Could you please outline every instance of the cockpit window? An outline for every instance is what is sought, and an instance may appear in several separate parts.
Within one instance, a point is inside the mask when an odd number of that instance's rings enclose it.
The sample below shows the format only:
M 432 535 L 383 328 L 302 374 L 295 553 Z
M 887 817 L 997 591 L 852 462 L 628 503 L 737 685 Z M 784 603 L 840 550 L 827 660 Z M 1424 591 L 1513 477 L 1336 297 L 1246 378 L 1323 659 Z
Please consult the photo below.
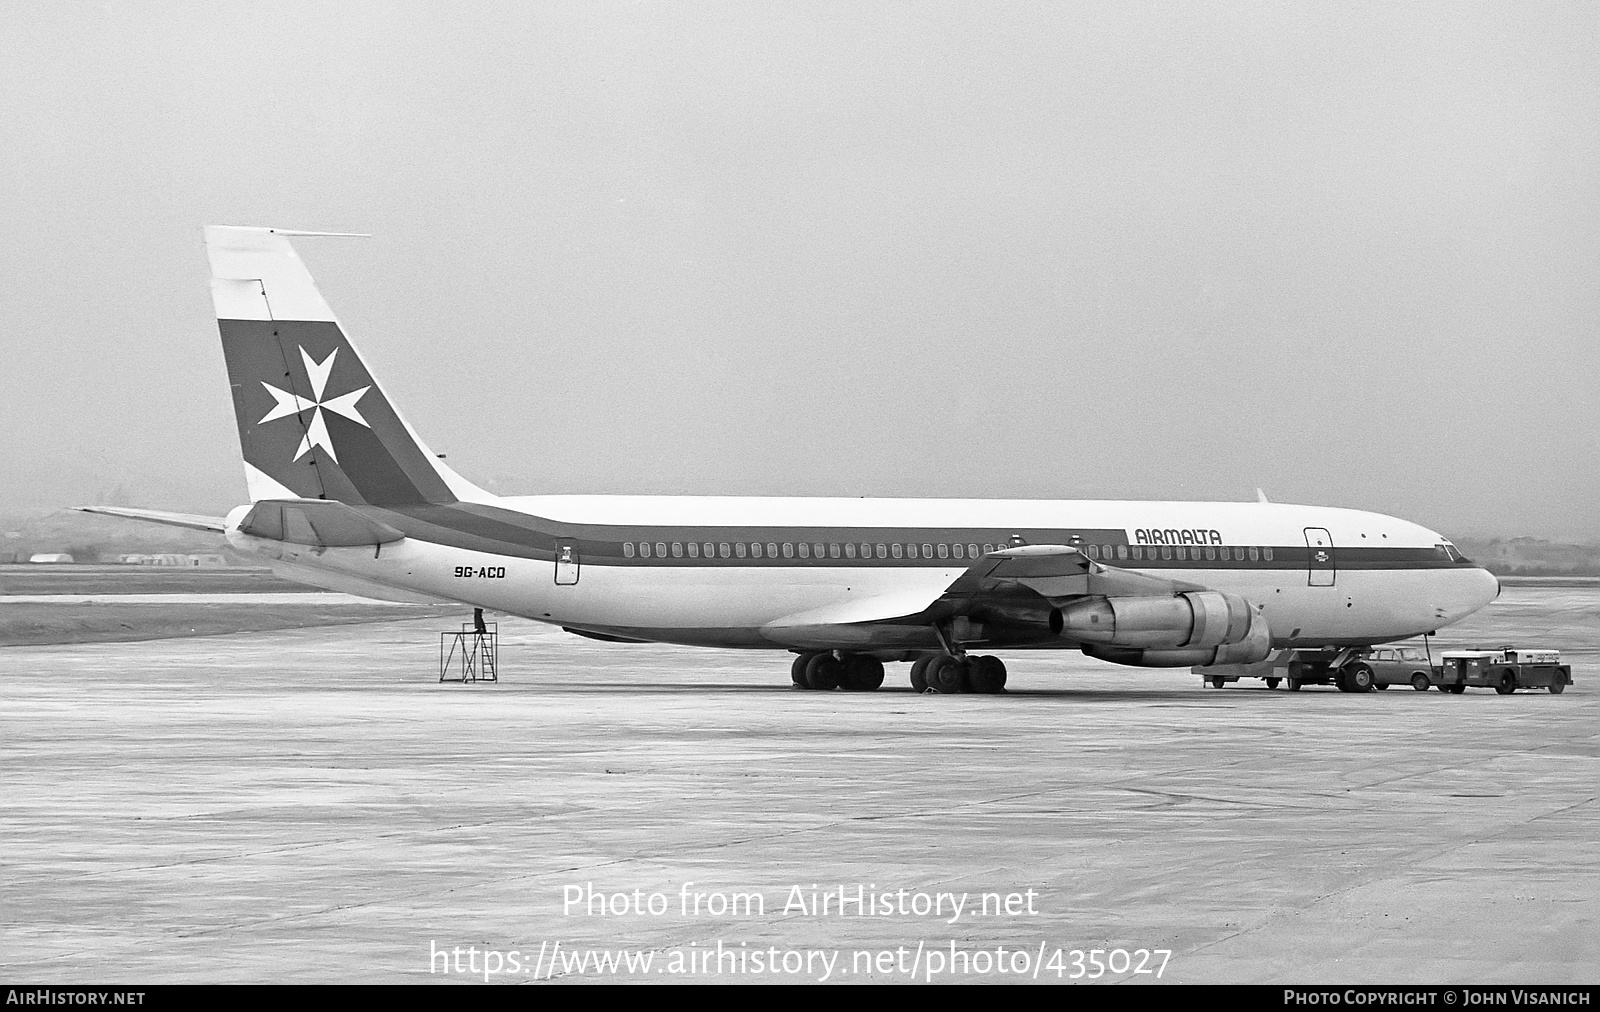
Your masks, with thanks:
M 1470 563 L 1470 561 L 1452 545 L 1448 543 L 1442 543 L 1435 546 L 1435 551 L 1450 561 L 1459 564 Z

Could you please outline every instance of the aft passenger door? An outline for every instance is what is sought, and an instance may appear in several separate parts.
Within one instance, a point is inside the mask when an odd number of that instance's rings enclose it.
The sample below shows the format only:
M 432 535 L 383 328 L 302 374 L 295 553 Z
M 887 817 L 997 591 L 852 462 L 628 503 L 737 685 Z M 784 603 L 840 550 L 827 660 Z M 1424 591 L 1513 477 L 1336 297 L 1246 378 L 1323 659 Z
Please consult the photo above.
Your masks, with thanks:
M 1335 585 L 1336 573 L 1333 542 L 1328 530 L 1319 528 L 1305 528 L 1304 533 L 1308 550 L 1308 585 L 1314 587 L 1324 586 L 1331 587 Z
M 555 584 L 560 585 L 574 585 L 578 583 L 580 572 L 580 559 L 577 543 L 568 541 L 560 541 L 557 546 L 555 565 Z

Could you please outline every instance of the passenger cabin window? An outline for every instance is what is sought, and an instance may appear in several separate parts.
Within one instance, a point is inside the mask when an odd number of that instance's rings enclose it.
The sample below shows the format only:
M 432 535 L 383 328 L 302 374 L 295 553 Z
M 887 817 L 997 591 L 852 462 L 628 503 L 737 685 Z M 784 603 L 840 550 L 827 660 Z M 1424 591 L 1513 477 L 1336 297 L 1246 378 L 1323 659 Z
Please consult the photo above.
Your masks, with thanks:
M 837 559 L 841 557 L 841 546 L 837 543 L 830 543 L 828 547 L 830 558 Z
M 689 558 L 698 558 L 700 553 L 700 548 L 699 543 L 690 542 L 687 547 Z
M 1090 559 L 1099 559 L 1099 546 L 1091 544 L 1087 546 L 1086 553 Z
M 623 553 L 626 558 L 633 558 L 635 555 L 635 548 L 633 543 L 623 543 Z
M 655 543 L 655 553 L 658 558 L 665 558 L 667 555 L 667 548 L 666 543 L 657 542 L 659 543 Z
M 735 555 L 739 558 L 745 558 L 747 554 L 747 549 L 745 543 L 734 543 Z
M 647 543 L 640 543 L 639 549 L 641 557 L 650 558 L 652 554 L 650 544 L 646 542 Z
M 725 559 L 731 557 L 731 545 L 728 543 L 719 543 L 718 549 L 720 557 Z
M 903 547 L 900 543 L 896 543 L 891 546 L 892 558 L 899 559 L 903 557 Z
M 1273 549 L 1270 547 L 1263 547 L 1262 554 L 1265 561 L 1272 561 L 1274 557 L 1273 554 Z
M 683 543 L 675 542 L 671 544 L 671 553 L 674 558 L 683 558 Z
M 856 546 L 852 543 L 846 543 L 844 546 L 846 557 L 852 559 L 856 558 Z
M 754 558 L 762 558 L 764 553 L 762 544 L 758 542 L 751 545 L 751 552 Z
M 964 558 L 965 553 L 964 546 L 958 543 L 952 546 L 953 557 L 959 559 Z
M 776 558 L 778 555 L 778 551 L 776 543 L 766 543 L 767 558 Z
M 1248 553 L 1250 561 L 1259 561 L 1259 552 L 1257 546 L 1250 546 L 1248 549 Z
M 812 543 L 813 556 L 820 559 L 825 557 L 825 549 L 823 544 L 819 543 Z
M 711 558 L 715 556 L 715 548 L 713 543 L 703 543 L 703 553 L 706 558 Z
M 798 546 L 798 553 L 800 558 L 805 559 L 810 557 L 811 553 L 811 547 L 809 543 L 800 543 Z
M 1128 546 L 1120 545 L 1117 548 L 1117 559 L 1126 559 L 1128 556 Z
M 883 544 L 875 544 L 875 553 L 877 558 L 882 559 L 887 558 L 887 546 Z
M 1206 560 L 1215 560 L 1216 556 L 1216 549 L 1213 547 L 1207 547 L 1205 550 Z
M 944 559 L 949 557 L 949 550 L 948 545 L 941 543 L 936 546 L 936 550 L 939 558 Z
M 1169 560 L 1172 558 L 1172 548 L 1169 546 L 1163 546 L 1161 549 L 1161 555 L 1162 559 Z
M 925 544 L 922 545 L 922 558 L 933 558 L 933 553 L 931 544 Z
M 1233 556 L 1236 561 L 1243 561 L 1245 558 L 1245 549 L 1242 547 L 1233 547 Z
M 978 558 L 979 556 L 978 546 L 970 543 L 967 546 L 969 558 Z

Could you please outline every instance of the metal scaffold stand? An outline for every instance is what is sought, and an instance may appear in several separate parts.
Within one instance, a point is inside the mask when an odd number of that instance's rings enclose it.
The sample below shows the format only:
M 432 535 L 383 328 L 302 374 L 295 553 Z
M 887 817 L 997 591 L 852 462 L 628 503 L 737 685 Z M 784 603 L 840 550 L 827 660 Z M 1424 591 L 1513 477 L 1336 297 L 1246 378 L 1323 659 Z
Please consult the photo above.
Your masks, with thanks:
M 497 665 L 498 643 L 497 623 L 485 623 L 482 608 L 475 608 L 473 622 L 463 623 L 457 632 L 441 632 L 439 682 L 498 682 Z

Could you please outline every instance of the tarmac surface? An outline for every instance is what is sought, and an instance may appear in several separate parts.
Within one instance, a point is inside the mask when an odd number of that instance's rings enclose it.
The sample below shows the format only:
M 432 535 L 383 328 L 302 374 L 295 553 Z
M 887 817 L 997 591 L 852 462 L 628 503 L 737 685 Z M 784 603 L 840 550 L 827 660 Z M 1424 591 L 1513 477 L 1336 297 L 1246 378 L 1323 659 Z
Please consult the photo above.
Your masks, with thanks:
M 1559 646 L 1577 678 L 1566 693 L 1269 691 L 1256 682 L 1209 690 L 1191 673 L 1116 668 L 1069 653 L 1007 655 L 1012 690 L 1001 696 L 913 696 L 901 664 L 877 694 L 791 690 L 786 655 L 595 643 L 525 621 L 501 619 L 500 684 L 438 684 L 439 618 L 151 641 L 0 647 L 0 976 L 43 983 L 514 981 L 1068 980 L 1109 959 L 1099 981 L 1162 982 L 1591 983 L 1600 977 L 1600 583 L 1510 583 L 1499 601 L 1433 644 Z M 570 962 L 590 949 L 651 955 L 649 971 Z M 872 907 L 816 910 L 811 899 L 860 887 Z M 941 893 L 967 897 L 961 917 L 916 912 Z M 739 892 L 745 907 L 715 909 Z

